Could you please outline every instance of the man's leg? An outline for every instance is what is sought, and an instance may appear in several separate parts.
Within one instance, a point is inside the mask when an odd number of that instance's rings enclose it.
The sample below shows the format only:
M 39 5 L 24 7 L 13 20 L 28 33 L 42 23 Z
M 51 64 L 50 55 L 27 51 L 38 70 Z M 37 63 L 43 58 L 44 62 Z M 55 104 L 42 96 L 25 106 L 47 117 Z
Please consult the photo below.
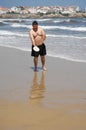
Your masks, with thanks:
M 38 57 L 34 57 L 34 67 L 35 67 L 34 71 L 37 71 L 38 59 Z
M 41 61 L 43 70 L 47 71 L 45 70 L 47 70 L 45 66 L 45 56 L 41 56 Z

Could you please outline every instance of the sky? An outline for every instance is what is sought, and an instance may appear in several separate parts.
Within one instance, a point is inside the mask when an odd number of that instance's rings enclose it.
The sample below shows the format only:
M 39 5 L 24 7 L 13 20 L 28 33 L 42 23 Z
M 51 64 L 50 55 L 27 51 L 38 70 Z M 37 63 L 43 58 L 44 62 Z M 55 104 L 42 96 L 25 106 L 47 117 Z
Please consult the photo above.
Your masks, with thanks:
M 75 6 L 73 5 L 79 6 L 81 10 L 85 8 L 86 6 L 86 0 L 0 0 L 0 6 L 11 8 L 13 6 L 52 6 L 56 5 L 63 6 Z

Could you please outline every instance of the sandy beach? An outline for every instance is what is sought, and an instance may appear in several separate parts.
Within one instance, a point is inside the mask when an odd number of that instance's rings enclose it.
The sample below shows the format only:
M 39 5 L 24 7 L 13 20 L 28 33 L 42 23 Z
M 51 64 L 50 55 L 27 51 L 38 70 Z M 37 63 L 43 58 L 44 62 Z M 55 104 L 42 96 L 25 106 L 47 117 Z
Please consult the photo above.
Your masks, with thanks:
M 47 71 L 42 71 L 41 66 L 40 60 L 39 59 L 38 68 L 38 72 L 34 72 L 33 61 L 32 57 L 30 56 L 30 52 L 21 51 L 16 49 L 3 47 L 0 47 L 0 130 L 86 130 L 86 63 L 75 62 L 57 58 L 54 58 L 46 56 L 46 61 Z

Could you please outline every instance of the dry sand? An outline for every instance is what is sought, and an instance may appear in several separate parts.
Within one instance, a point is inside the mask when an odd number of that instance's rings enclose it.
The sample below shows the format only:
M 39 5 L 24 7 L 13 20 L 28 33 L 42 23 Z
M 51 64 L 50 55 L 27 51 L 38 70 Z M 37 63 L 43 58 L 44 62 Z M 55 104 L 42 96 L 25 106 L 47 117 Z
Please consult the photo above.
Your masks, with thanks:
M 47 70 L 46 72 L 42 71 L 41 66 L 40 59 L 39 61 L 38 68 L 38 72 L 34 72 L 33 69 L 33 60 L 29 52 L 25 52 L 18 50 L 10 48 L 0 47 L 0 130 L 86 130 L 86 63 L 80 63 L 76 62 L 68 61 L 62 59 L 47 57 L 46 55 L 46 62 Z

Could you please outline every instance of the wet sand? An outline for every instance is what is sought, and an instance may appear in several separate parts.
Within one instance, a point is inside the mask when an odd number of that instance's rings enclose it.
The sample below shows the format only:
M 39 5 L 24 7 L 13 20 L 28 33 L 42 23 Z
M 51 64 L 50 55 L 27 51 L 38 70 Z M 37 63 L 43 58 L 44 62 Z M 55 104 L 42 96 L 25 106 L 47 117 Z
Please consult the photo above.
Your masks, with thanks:
M 0 47 L 0 130 L 54 130 L 86 130 L 86 63 L 80 63 L 71 61 L 67 61 L 62 59 L 47 57 L 46 55 L 46 61 L 47 71 L 42 71 L 41 66 L 40 60 L 39 59 L 38 68 L 38 72 L 34 72 L 33 69 L 34 69 L 33 64 L 33 60 L 29 52 L 25 52 L 18 50 L 10 48 Z

